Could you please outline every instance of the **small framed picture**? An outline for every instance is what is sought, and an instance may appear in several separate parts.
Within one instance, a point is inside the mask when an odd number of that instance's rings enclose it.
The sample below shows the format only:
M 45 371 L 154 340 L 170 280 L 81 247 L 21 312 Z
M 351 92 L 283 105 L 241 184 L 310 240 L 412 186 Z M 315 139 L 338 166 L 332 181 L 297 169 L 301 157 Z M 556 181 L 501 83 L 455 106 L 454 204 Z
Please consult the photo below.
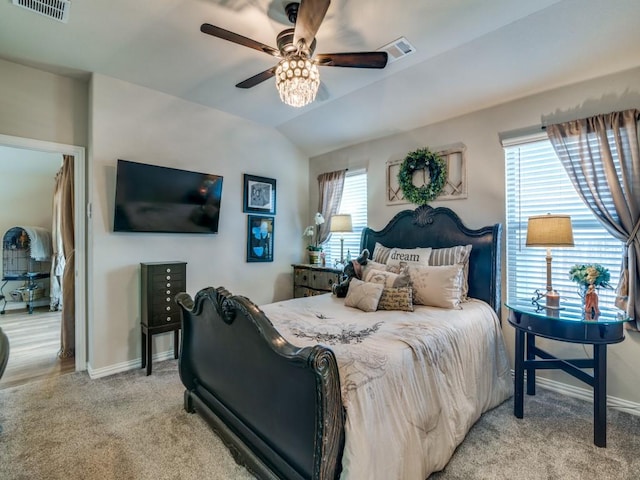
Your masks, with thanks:
M 274 217 L 254 215 L 248 215 L 247 252 L 247 262 L 273 262 L 274 230 Z
M 248 213 L 258 213 L 271 215 L 275 215 L 276 211 L 276 180 L 274 179 L 246 174 L 244 174 L 244 191 L 243 212 Z

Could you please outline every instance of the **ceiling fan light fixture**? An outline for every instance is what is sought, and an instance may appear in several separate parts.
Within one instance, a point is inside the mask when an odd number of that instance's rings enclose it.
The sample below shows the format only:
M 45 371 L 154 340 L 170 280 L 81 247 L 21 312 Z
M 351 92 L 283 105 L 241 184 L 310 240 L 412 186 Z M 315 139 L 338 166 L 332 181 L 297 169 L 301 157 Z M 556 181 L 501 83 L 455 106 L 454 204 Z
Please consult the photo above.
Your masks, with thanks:
M 302 55 L 294 54 L 280 61 L 276 70 L 276 84 L 281 100 L 286 104 L 295 107 L 302 107 L 314 101 L 320 84 L 319 77 L 319 72 L 317 66 L 309 60 L 306 56 Z

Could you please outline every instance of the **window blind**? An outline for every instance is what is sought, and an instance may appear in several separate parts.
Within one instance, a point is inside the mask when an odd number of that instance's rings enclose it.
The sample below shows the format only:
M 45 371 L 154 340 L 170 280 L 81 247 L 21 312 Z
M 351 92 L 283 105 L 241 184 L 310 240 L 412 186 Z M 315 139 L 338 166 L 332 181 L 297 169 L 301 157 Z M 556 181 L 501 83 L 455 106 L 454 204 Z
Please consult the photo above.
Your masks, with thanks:
M 336 261 L 340 259 L 340 242 L 341 234 L 344 238 L 344 255 L 347 256 L 348 251 L 352 258 L 356 258 L 360 252 L 360 242 L 362 230 L 367 226 L 367 174 L 366 170 L 347 171 L 341 202 L 338 211 L 339 214 L 351 214 L 353 231 L 349 233 L 335 233 L 331 234 L 329 240 L 323 245 L 326 258 L 326 262 L 327 266 L 334 266 Z
M 578 295 L 578 285 L 569 279 L 569 270 L 575 264 L 599 263 L 610 270 L 611 283 L 614 287 L 618 284 L 622 249 L 622 243 L 608 233 L 577 193 L 547 137 L 533 141 L 523 140 L 519 143 L 512 142 L 505 146 L 506 176 L 506 227 L 507 301 L 533 297 L 535 289 L 546 290 L 546 248 L 526 247 L 527 222 L 530 216 L 549 213 L 571 215 L 575 246 L 571 248 L 552 248 L 552 284 L 554 289 L 559 291 L 562 305 L 569 316 L 581 317 L 581 301 Z M 612 305 L 615 297 L 614 290 L 599 289 L 600 303 Z M 588 179 L 592 185 L 599 185 L 604 179 L 604 172 L 599 171 L 595 178 Z M 577 144 L 568 146 L 575 153 L 578 148 Z

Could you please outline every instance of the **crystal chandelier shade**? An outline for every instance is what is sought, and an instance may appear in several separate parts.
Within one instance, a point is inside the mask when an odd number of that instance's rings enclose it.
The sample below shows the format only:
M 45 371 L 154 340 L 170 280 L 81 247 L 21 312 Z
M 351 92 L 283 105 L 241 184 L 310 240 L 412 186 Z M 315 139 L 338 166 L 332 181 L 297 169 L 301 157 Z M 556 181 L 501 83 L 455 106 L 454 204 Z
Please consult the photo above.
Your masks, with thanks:
M 294 54 L 282 60 L 278 65 L 276 71 L 276 85 L 281 99 L 285 104 L 296 107 L 302 107 L 314 101 L 319 87 L 319 74 L 317 66 L 310 61 L 307 57 L 303 55 Z

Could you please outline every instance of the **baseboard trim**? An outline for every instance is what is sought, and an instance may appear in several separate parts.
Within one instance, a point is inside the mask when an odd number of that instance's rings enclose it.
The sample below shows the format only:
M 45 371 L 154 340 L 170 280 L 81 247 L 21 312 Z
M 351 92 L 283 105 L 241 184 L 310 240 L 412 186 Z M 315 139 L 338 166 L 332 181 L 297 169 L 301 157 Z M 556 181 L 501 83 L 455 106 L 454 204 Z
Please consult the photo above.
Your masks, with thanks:
M 593 403 L 593 390 L 574 386 L 542 377 L 536 376 L 536 385 L 549 390 L 572 397 L 584 400 Z M 607 395 L 607 407 L 622 411 L 633 415 L 640 416 L 640 403 L 633 402 L 613 396 Z M 526 380 L 526 372 L 525 377 Z
M 141 358 L 136 359 L 96 369 L 93 369 L 90 364 L 87 364 L 87 373 L 91 379 L 95 379 L 108 376 L 119 373 L 132 370 L 139 369 L 141 368 Z M 163 352 L 153 353 L 153 361 L 161 361 L 175 358 L 173 348 Z

